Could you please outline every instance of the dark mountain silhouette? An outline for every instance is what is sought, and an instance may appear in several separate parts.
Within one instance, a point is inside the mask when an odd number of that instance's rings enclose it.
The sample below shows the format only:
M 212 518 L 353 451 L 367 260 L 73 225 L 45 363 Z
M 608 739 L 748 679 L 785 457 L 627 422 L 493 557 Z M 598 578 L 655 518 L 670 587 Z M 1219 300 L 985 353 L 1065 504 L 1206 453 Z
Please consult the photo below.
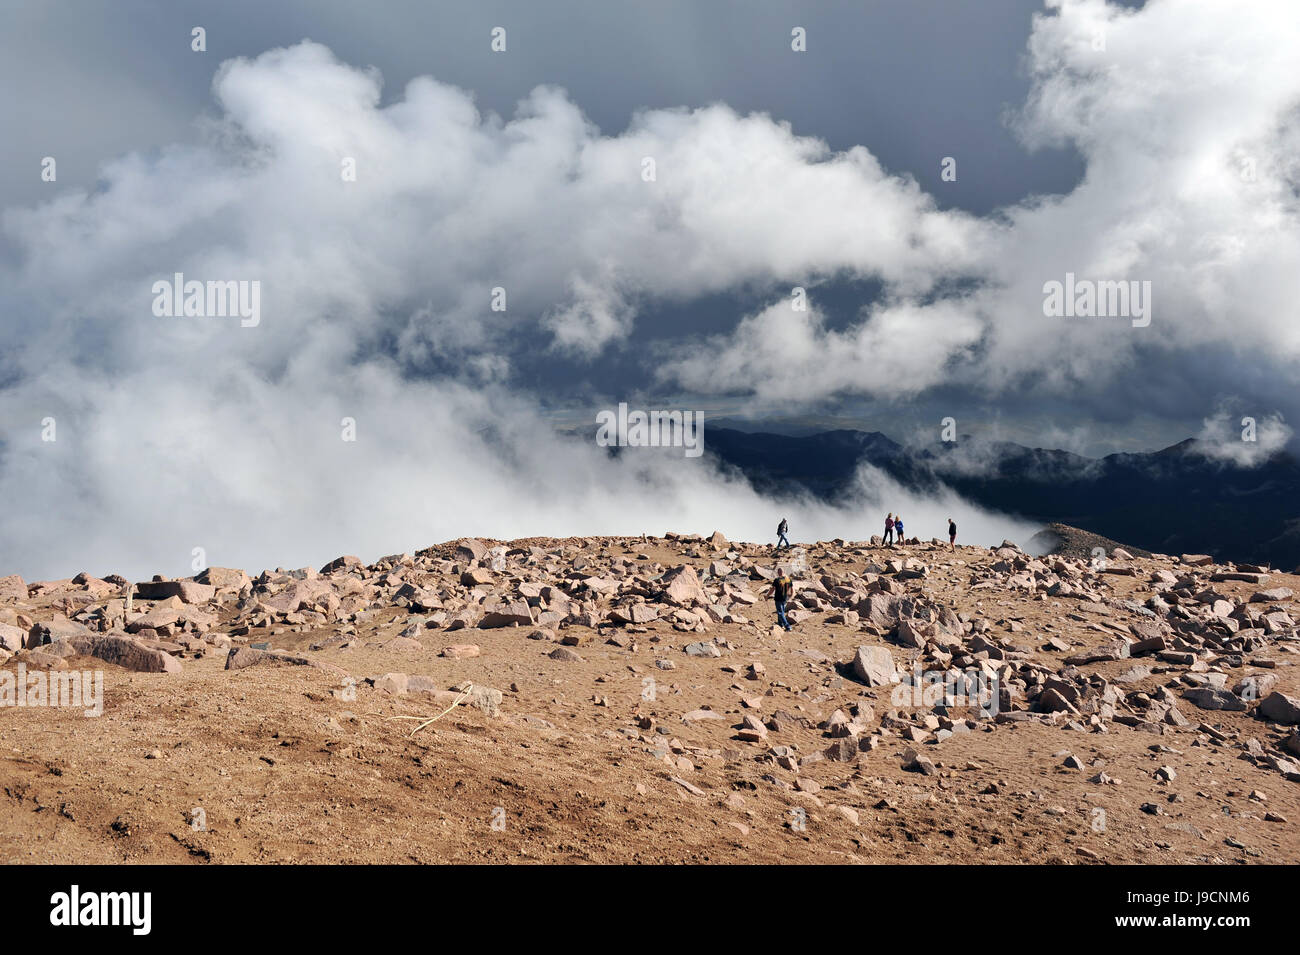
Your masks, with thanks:
M 831 503 L 850 492 L 859 463 L 866 460 L 909 488 L 924 492 L 944 483 L 978 505 L 1046 523 L 1058 522 L 1153 551 L 1165 553 L 1209 553 L 1220 559 L 1269 565 L 1288 570 L 1300 565 L 1300 462 L 1286 452 L 1275 453 L 1251 468 L 1211 458 L 1193 438 L 1156 452 L 1112 454 L 1098 460 L 1059 450 L 1029 448 L 1007 442 L 977 443 L 968 439 L 924 448 L 908 448 L 877 432 L 838 430 L 802 436 L 756 433 L 713 427 L 705 438 L 707 453 L 743 472 L 760 491 L 789 492 L 802 488 Z

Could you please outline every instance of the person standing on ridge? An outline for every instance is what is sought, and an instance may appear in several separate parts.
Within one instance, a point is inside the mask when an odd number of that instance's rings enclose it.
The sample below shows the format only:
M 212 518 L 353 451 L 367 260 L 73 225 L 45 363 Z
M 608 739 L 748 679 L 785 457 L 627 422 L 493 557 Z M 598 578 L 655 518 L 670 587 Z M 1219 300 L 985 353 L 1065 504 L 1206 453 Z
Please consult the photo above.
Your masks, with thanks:
M 786 606 L 793 593 L 793 581 L 786 568 L 781 567 L 777 578 L 772 582 L 772 595 L 774 599 L 776 613 L 779 624 L 787 631 L 791 631 L 792 627 L 786 618 Z
M 883 546 L 890 546 L 892 543 L 895 521 L 892 512 L 887 515 L 885 523 L 885 532 L 883 542 Z
M 955 541 L 957 532 L 957 528 L 955 523 L 950 516 L 948 520 L 949 527 L 948 527 L 950 543 L 950 550 L 955 551 Z
M 898 544 L 901 545 L 905 543 L 904 536 L 904 525 L 900 514 L 894 520 L 894 527 Z
M 786 536 L 788 529 L 788 523 L 787 519 L 783 517 L 779 524 L 777 529 L 778 537 L 778 543 L 775 549 L 779 551 L 783 544 L 788 549 L 791 545 Z

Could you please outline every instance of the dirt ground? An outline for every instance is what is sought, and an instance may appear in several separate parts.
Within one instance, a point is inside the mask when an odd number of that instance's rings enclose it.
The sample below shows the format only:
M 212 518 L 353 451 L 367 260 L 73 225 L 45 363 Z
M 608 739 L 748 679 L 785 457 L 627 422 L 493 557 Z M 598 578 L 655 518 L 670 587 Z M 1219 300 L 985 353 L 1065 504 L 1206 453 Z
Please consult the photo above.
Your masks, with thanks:
M 394 606 L 360 629 L 355 648 L 311 653 L 362 680 L 392 671 L 432 676 L 445 686 L 467 680 L 503 691 L 500 716 L 461 704 L 413 735 L 414 717 L 433 717 L 446 708 L 414 697 L 393 697 L 361 681 L 351 691 L 337 676 L 305 665 L 224 671 L 225 654 L 185 659 L 181 674 L 131 673 L 88 658 L 72 659 L 70 667 L 105 671 L 104 715 L 50 707 L 0 709 L 0 861 L 7 863 L 944 863 L 1300 863 L 1300 785 L 1248 761 L 1198 728 L 1202 722 L 1265 741 L 1269 729 L 1251 714 L 1185 709 L 1192 724 L 1155 735 L 1114 723 L 1102 734 L 1031 722 L 982 726 L 938 743 L 912 743 L 893 734 L 855 763 L 821 760 L 791 772 L 755 758 L 775 745 L 793 745 L 804 756 L 832 742 L 819 728 L 782 729 L 758 744 L 735 739 L 741 716 L 783 710 L 818 722 L 860 700 L 874 701 L 877 715 L 891 711 L 888 688 L 868 689 L 838 669 L 867 638 L 855 627 L 824 623 L 822 613 L 788 633 L 769 633 L 771 604 L 763 600 L 751 612 L 762 633 L 740 624 L 711 624 L 707 636 L 676 632 L 662 619 L 623 635 L 625 648 L 584 627 L 559 631 L 584 635 L 580 662 L 551 659 L 556 643 L 526 639 L 529 627 L 421 633 L 422 650 L 386 650 L 366 645 L 396 636 L 412 615 Z M 1040 661 L 1060 666 L 1060 654 L 1040 649 L 1049 633 L 1080 647 L 1105 639 L 1069 601 L 967 588 L 971 565 L 992 561 L 987 549 L 962 546 L 955 554 L 923 546 L 909 550 L 931 566 L 925 592 L 1006 627 Z M 861 569 L 871 558 L 813 546 L 807 554 L 812 571 Z M 305 651 L 338 627 L 276 628 L 274 648 Z M 1294 647 L 1270 646 L 1283 693 L 1300 695 Z M 932 777 L 903 770 L 902 752 L 922 749 L 939 768 Z M 687 656 L 682 646 L 711 638 L 731 645 L 720 658 Z M 482 655 L 461 661 L 438 656 L 443 646 L 476 642 Z M 667 566 L 683 562 L 679 551 L 660 541 L 648 555 Z M 1116 596 L 1143 586 L 1142 577 L 1107 579 Z M 1095 664 L 1095 672 L 1113 677 L 1136 660 Z M 1127 689 L 1158 688 L 1171 678 L 1158 671 Z M 1300 589 L 1300 578 L 1273 573 L 1267 586 Z M 1225 593 L 1249 595 L 1253 584 L 1223 583 Z M 1068 753 L 1083 761 L 1082 770 L 1062 765 Z M 750 663 L 763 664 L 759 680 L 746 677 Z M 682 717 L 709 708 L 721 719 Z M 1155 777 L 1160 766 L 1174 770 L 1172 782 Z M 1089 783 L 1102 770 L 1114 783 Z

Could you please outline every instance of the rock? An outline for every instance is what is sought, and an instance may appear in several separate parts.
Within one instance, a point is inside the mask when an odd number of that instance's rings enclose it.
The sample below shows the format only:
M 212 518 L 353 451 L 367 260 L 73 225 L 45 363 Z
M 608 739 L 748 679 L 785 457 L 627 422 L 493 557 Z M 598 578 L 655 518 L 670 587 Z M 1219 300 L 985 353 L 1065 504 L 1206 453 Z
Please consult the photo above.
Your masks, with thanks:
M 767 738 L 768 731 L 765 725 L 753 716 L 747 714 L 742 718 L 742 722 L 737 728 L 737 739 L 748 742 L 761 742 Z
M 182 602 L 190 604 L 206 603 L 215 597 L 216 587 L 187 580 L 174 580 L 172 581 L 154 581 L 137 583 L 134 589 L 140 598 L 146 600 L 165 600 L 171 597 L 178 597 Z
M 912 749 L 907 749 L 902 753 L 903 763 L 902 768 L 906 771 L 919 773 L 929 776 L 936 775 L 938 771 L 933 762 L 927 757 Z
M 1129 646 L 1130 656 L 1138 656 L 1165 651 L 1168 645 L 1165 636 L 1157 633 L 1140 638 Z
M 6 599 L 25 600 L 28 596 L 27 585 L 20 576 L 16 574 L 0 577 L 0 599 Z
M 151 630 L 164 635 L 168 635 L 180 625 L 181 617 L 180 611 L 176 607 L 166 606 L 158 606 L 147 612 L 131 618 L 127 623 L 125 628 L 130 634 L 143 630 Z
M 320 568 L 319 573 L 322 575 L 326 575 L 341 571 L 359 570 L 363 568 L 363 564 L 359 557 L 352 555 L 344 555 L 333 560 Z
M 1206 687 L 1185 690 L 1182 697 L 1197 707 L 1208 710 L 1243 711 L 1247 708 L 1246 703 L 1239 697 L 1224 688 Z
M 1283 694 L 1279 692 L 1273 692 L 1259 703 L 1258 714 L 1274 722 L 1290 725 L 1300 724 L 1300 700 Z
M 822 755 L 825 759 L 833 761 L 850 762 L 858 759 L 859 747 L 857 741 L 850 738 L 843 738 L 835 741 L 823 751 Z
M 899 677 L 891 653 L 887 648 L 879 646 L 859 646 L 851 663 L 853 674 L 869 686 L 887 686 L 899 682 Z
M 525 626 L 532 626 L 535 622 L 531 608 L 527 602 L 522 600 L 517 600 L 499 604 L 495 609 L 487 610 L 477 625 L 481 629 L 504 627 L 516 625 Z
M 609 618 L 610 622 L 617 624 L 630 624 L 639 625 L 651 622 L 658 618 L 658 612 L 650 605 L 642 603 L 634 603 L 627 606 L 615 608 L 610 611 Z
M 476 707 L 489 716 L 497 716 L 500 712 L 500 705 L 505 695 L 500 690 L 476 684 L 462 683 L 451 689 L 459 694 L 468 691 L 467 703 Z
M 399 636 L 390 639 L 380 644 L 379 649 L 395 652 L 406 652 L 419 651 L 424 649 L 422 644 L 417 640 L 407 637 Z
M 1248 674 L 1233 687 L 1233 693 L 1247 701 L 1261 700 L 1280 682 L 1280 676 L 1273 672 Z
M 684 652 L 688 655 L 698 657 L 721 657 L 721 650 L 713 641 L 708 642 L 699 642 L 690 644 L 684 647 Z
M 1193 566 L 1206 566 L 1211 565 L 1215 562 L 1211 555 L 1185 554 L 1180 557 L 1181 562 Z
M 566 646 L 558 646 L 548 654 L 549 658 L 558 661 L 576 663 L 584 662 L 584 658 L 575 651 Z
M 1049 713 L 1058 712 L 1079 713 L 1078 709 L 1073 705 L 1060 689 L 1049 687 L 1038 696 L 1037 703 L 1040 710 Z
M 62 638 L 50 648 L 62 645 L 78 654 L 94 657 L 135 672 L 180 674 L 182 668 L 180 662 L 162 650 L 148 647 L 139 640 L 130 637 L 111 634 L 88 634 Z
M 30 667 L 46 669 L 65 669 L 69 666 L 63 657 L 43 650 L 28 650 L 25 663 Z M 47 646 L 56 646 L 52 644 Z
M 1121 683 L 1130 683 L 1140 681 L 1152 675 L 1152 667 L 1139 665 L 1131 667 L 1114 677 L 1114 682 Z
M 690 711 L 682 716 L 683 721 L 688 722 L 704 720 L 723 720 L 724 716 L 709 709 L 701 709 L 703 708 Z
M 1220 572 L 1211 575 L 1210 580 L 1216 582 L 1238 581 L 1259 584 L 1266 582 L 1269 578 L 1268 574 L 1253 572 Z
M 195 578 L 198 583 L 209 585 L 219 591 L 239 592 L 252 584 L 244 570 L 216 567 L 208 567 Z
M 472 588 L 477 586 L 492 585 L 495 581 L 495 577 L 490 569 L 480 567 L 476 567 L 468 570 L 461 574 L 460 581 L 463 586 Z
M 385 674 L 374 681 L 375 689 L 398 697 L 408 692 L 410 678 L 405 673 L 391 672 Z
M 1251 596 L 1251 602 L 1282 602 L 1290 600 L 1295 594 L 1290 588 L 1284 587 L 1273 588 L 1273 589 L 1257 591 Z
M 261 665 L 284 666 L 317 666 L 318 668 L 335 670 L 339 669 L 326 664 L 318 664 L 307 658 L 282 651 L 257 649 L 250 647 L 231 648 L 228 654 L 225 666 L 225 670 L 236 670 Z
M 668 603 L 681 607 L 688 608 L 698 603 L 706 604 L 709 602 L 694 567 L 690 565 L 682 565 L 665 573 L 659 581 L 663 588 L 663 597 Z
M 7 624 L 0 623 L 0 649 L 12 653 L 16 653 L 23 648 L 28 639 L 28 633 L 18 627 Z
M 441 656 L 452 659 L 464 659 L 477 657 L 481 654 L 481 649 L 478 645 L 468 644 L 454 645 L 443 648 Z
M 1075 666 L 1080 666 L 1098 662 L 1114 661 L 1129 658 L 1131 645 L 1125 640 L 1117 640 L 1112 642 L 1084 652 L 1066 658 L 1066 663 Z
M 477 539 L 468 538 L 458 541 L 454 556 L 455 560 L 462 562 L 474 562 L 480 560 L 487 555 L 490 549 L 488 545 Z
M 83 625 L 63 617 L 57 617 L 47 621 L 38 621 L 28 630 L 26 647 L 35 648 L 62 639 L 92 636 L 93 632 Z

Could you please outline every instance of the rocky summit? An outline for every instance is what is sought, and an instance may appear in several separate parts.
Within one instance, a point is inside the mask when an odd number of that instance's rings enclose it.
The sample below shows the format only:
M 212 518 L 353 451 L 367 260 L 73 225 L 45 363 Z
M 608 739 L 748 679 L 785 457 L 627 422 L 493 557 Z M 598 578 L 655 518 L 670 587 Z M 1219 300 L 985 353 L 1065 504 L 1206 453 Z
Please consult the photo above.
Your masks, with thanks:
M 1145 554 L 1110 545 L 1100 560 L 1086 546 L 1035 558 L 1009 542 L 995 548 L 834 540 L 775 552 L 713 533 L 650 537 L 455 541 L 370 562 L 344 555 L 320 567 L 258 572 L 212 567 L 187 580 L 91 577 L 35 582 L 0 577 L 0 860 L 7 862 L 626 862 L 1300 863 L 1300 654 L 1295 601 L 1300 579 L 1262 566 L 1222 564 L 1205 555 Z M 769 583 L 784 569 L 795 579 L 787 632 L 776 624 Z

